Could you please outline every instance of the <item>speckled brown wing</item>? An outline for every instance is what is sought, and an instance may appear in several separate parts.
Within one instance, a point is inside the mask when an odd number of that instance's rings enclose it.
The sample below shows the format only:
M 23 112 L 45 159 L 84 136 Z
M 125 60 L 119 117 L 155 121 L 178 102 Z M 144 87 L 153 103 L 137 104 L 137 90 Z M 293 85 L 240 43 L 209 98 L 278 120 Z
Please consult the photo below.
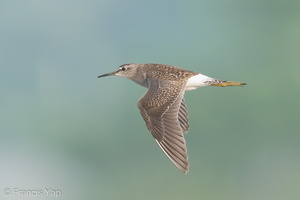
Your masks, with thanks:
M 183 132 L 187 132 L 189 129 L 188 114 L 184 99 L 182 99 L 180 107 L 178 114 L 178 119 Z
M 147 127 L 163 151 L 168 157 L 182 172 L 187 173 L 189 165 L 185 139 L 182 132 L 188 130 L 187 115 L 186 108 L 183 99 L 184 92 L 185 90 L 186 80 L 178 81 L 170 81 L 153 79 L 149 78 L 149 88 L 147 92 L 138 102 L 138 107 Z

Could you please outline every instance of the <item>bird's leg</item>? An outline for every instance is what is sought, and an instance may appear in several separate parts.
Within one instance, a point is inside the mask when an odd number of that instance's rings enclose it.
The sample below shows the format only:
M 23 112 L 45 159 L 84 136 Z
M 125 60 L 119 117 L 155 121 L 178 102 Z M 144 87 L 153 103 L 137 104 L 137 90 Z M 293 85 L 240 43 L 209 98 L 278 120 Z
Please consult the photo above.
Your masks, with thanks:
M 216 83 L 212 83 L 211 86 L 225 87 L 230 86 L 242 86 L 247 84 L 245 83 L 230 81 L 221 81 L 223 82 Z

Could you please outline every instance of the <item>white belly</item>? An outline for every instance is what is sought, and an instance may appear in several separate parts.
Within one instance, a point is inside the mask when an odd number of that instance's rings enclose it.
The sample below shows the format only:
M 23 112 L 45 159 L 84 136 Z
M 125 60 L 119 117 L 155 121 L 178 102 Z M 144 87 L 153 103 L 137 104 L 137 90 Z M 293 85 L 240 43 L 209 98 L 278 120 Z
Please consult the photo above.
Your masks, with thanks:
M 199 75 L 196 75 L 188 79 L 186 86 L 186 90 L 193 90 L 198 88 L 199 87 L 210 85 L 210 83 L 215 79 L 210 77 L 209 77 L 202 74 L 197 74 Z

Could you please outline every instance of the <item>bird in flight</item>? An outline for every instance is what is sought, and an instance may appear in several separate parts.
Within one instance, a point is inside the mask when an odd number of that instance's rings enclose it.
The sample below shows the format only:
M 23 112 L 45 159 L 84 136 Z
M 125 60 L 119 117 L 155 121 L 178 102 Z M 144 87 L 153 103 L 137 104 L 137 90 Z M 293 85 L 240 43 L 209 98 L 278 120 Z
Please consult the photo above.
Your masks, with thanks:
M 133 81 L 142 86 L 148 88 L 148 90 L 144 96 L 140 98 L 137 105 L 148 129 L 161 149 L 174 164 L 176 167 L 184 173 L 188 173 L 189 166 L 186 143 L 183 135 L 188 131 L 189 127 L 187 108 L 184 99 L 184 95 L 185 91 L 193 90 L 203 86 L 217 86 L 221 87 L 246 85 L 245 83 L 230 81 L 225 81 L 209 77 L 202 74 L 169 65 L 161 64 L 138 64 L 130 63 L 119 66 L 116 71 L 98 76 L 98 78 L 114 75 L 124 77 Z

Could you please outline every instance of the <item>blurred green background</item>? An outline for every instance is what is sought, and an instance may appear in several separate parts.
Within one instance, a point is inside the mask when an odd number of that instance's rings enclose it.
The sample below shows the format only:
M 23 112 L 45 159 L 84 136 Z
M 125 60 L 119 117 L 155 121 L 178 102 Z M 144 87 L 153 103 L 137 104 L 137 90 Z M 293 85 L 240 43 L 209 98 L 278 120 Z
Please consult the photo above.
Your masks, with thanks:
M 14 189 L 43 190 L 43 195 L 34 199 L 56 199 L 46 195 L 45 188 L 63 191 L 59 199 L 150 199 L 177 199 L 264 200 L 299 199 L 300 175 L 300 123 L 299 119 L 300 107 L 300 0 L 210 1 L 206 0 L 166 1 L 110 0 L 96 1 L 47 0 L 7 1 L 0 2 L 0 110 L 0 199 L 33 199 L 33 197 L 14 193 Z M 147 90 L 130 81 L 117 77 L 97 79 L 98 75 L 115 70 L 120 64 L 131 63 L 164 63 L 192 70 L 216 78 L 246 82 L 248 86 L 226 88 L 206 87 L 186 93 L 185 97 L 189 110 L 190 130 L 186 137 L 191 171 L 185 175 L 175 168 L 159 148 L 146 128 L 135 103 Z M 6 196 L 3 191 L 8 187 L 12 192 Z

